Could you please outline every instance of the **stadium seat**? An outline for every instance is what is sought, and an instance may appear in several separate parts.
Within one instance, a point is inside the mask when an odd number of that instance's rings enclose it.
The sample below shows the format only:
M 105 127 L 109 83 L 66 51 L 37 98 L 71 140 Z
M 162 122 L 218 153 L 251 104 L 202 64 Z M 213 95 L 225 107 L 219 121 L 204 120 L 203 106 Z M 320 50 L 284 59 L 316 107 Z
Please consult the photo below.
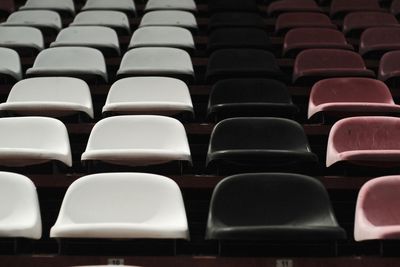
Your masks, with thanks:
M 400 164 L 400 143 L 398 137 L 400 133 L 400 118 L 390 117 L 385 117 L 367 116 L 365 117 L 354 117 L 342 119 L 334 124 L 329 134 L 327 149 L 326 167 L 328 167 L 339 162 L 348 162 L 352 164 L 379 167 L 381 168 L 399 166 Z
M 103 114 L 146 114 L 169 115 L 173 116 L 182 113 L 188 113 L 192 118 L 194 113 L 190 94 L 187 85 L 180 80 L 172 78 L 162 77 L 135 77 L 131 78 L 127 78 L 116 81 L 111 87 L 108 94 L 106 102 L 103 108 Z
M 333 115 L 336 117 L 344 117 L 360 115 L 381 115 L 396 114 L 400 112 L 400 106 L 395 104 L 389 88 L 382 82 L 378 80 L 367 78 L 331 78 L 320 81 L 313 85 L 310 95 L 308 110 L 308 117 L 309 119 L 319 113 L 326 115 Z
M 75 15 L 75 8 L 73 0 L 64 0 L 60 1 L 48 0 L 27 0 L 25 4 L 18 9 L 23 10 L 52 10 L 60 13 L 61 16 L 66 15 L 70 17 Z
M 271 49 L 271 43 L 268 34 L 264 30 L 256 28 L 250 27 L 229 27 L 216 29 L 209 34 L 208 38 L 208 42 L 207 49 L 209 53 L 219 49 L 232 48 L 243 48 L 266 49 Z
M 295 174 L 283 173 L 259 173 L 255 174 L 243 174 L 230 176 L 218 183 L 213 192 L 210 205 L 206 233 L 206 239 L 251 241 L 286 241 L 290 240 L 305 241 L 334 241 L 346 238 L 346 232 L 338 225 L 330 202 L 328 193 L 323 184 L 313 177 Z
M 333 17 L 343 17 L 348 13 L 362 11 L 383 11 L 380 7 L 378 0 L 332 0 L 330 7 L 330 16 Z
M 338 28 L 333 24 L 328 16 L 322 13 L 306 12 L 290 12 L 288 13 L 283 13 L 278 16 L 276 20 L 275 27 L 275 33 L 278 34 L 286 33 L 289 30 L 295 28 L 307 28 L 309 27 L 314 28 L 318 27 L 323 28 L 334 29 Z
M 42 235 L 42 225 L 38 197 L 34 183 L 27 177 L 19 174 L 8 172 L 0 172 L 0 194 L 1 198 L 0 213 L 0 237 L 4 238 L 19 237 L 34 239 L 40 239 Z
M 349 77 L 353 76 L 360 77 L 374 77 L 375 75 L 373 71 L 366 68 L 364 61 L 360 55 L 352 51 L 336 49 L 307 49 L 299 53 L 296 58 L 293 69 L 293 83 L 303 83 L 312 84 L 317 80 L 330 77 Z
M 296 28 L 288 31 L 285 36 L 282 50 L 283 56 L 289 57 L 295 55 L 299 52 L 306 49 L 317 48 L 328 48 L 349 50 L 353 50 L 353 46 L 348 43 L 344 35 L 339 31 L 334 29 L 324 28 Z
M 317 156 L 311 152 L 306 135 L 301 125 L 294 121 L 280 118 L 257 117 L 259 118 L 242 117 L 244 118 L 236 118 L 226 119 L 218 123 L 214 128 L 211 134 L 206 163 L 208 169 L 217 169 L 217 172 L 225 172 L 226 167 L 228 173 L 235 171 L 241 172 L 250 170 L 255 171 L 273 170 L 277 168 L 287 170 L 291 168 L 296 168 L 300 165 L 315 164 L 318 160 Z
M 292 103 L 291 97 L 285 84 L 281 82 L 271 79 L 241 79 L 237 78 L 218 81 L 213 86 L 210 93 L 207 111 L 208 118 L 217 121 L 231 117 L 248 117 L 252 116 L 281 117 L 292 117 L 298 110 L 296 106 Z
M 106 55 L 120 56 L 120 49 L 118 36 L 116 32 L 112 29 L 107 27 L 101 26 L 80 26 L 78 27 L 69 27 L 64 29 L 59 32 L 55 41 L 50 44 L 50 47 L 80 46 L 89 47 L 95 48 L 101 51 Z
M 391 176 L 386 176 L 375 178 L 365 183 L 361 188 L 359 192 L 355 211 L 354 234 L 354 239 L 357 241 L 373 240 L 396 239 L 400 239 L 400 232 L 399 209 L 400 200 L 398 192 L 400 188 L 400 176 L 396 175 Z
M 378 77 L 379 80 L 383 81 L 391 86 L 394 85 L 394 86 L 398 83 L 398 79 L 400 75 L 400 51 L 392 51 L 385 53 L 380 60 L 379 64 Z
M 44 42 L 43 37 L 41 31 L 35 28 L 31 27 L 17 26 L 19 27 L 0 27 L 0 47 L 6 47 L 11 48 L 15 50 L 22 55 L 35 55 L 40 51 L 44 49 Z
M 86 80 L 92 80 L 93 78 L 100 80 L 107 81 L 108 79 L 104 56 L 102 54 L 99 50 L 93 48 L 83 47 L 54 47 L 42 50 L 36 58 L 33 66 L 26 71 L 26 75 L 31 77 L 44 76 L 69 76 L 78 78 L 82 78 Z
M 9 94 L 6 102 L 0 104 L 0 111 L 7 114 L 28 115 L 56 117 L 68 116 L 80 112 L 87 114 L 90 118 L 94 117 L 90 90 L 87 84 L 83 81 L 75 78 L 61 77 L 40 77 L 21 80 L 13 86 Z
M 344 17 L 343 24 L 343 33 L 348 36 L 359 37 L 364 30 L 373 27 L 390 26 L 395 27 L 400 26 L 395 16 L 389 13 L 377 12 L 353 12 L 348 14 Z
M 384 53 L 388 51 L 396 50 L 400 50 L 400 27 L 375 27 L 364 30 L 360 38 L 359 53 L 361 55 L 364 57 L 377 58 L 381 58 Z
M 251 27 L 265 29 L 266 25 L 261 15 L 256 13 L 242 12 L 217 12 L 219 13 L 212 14 L 209 20 L 208 29 L 210 31 L 218 28 L 229 27 Z
M 193 37 L 190 31 L 184 28 L 171 26 L 148 26 L 139 28 L 134 32 L 129 44 L 128 49 L 136 48 L 141 47 L 169 47 L 178 48 L 190 51 L 192 51 L 195 49 L 195 45 Z
M 0 47 L 0 78 L 7 83 L 8 80 L 15 81 L 21 80 L 22 78 L 22 70 L 20 60 L 20 58 L 17 52 L 9 48 L 6 48 Z
M 167 163 L 172 161 L 187 162 L 191 162 L 191 156 L 185 130 L 182 124 L 177 120 L 169 117 L 150 115 L 125 115 L 106 118 L 99 121 L 92 129 L 85 152 L 81 156 L 82 161 L 98 161 L 107 162 L 112 164 L 134 166 L 144 166 Z
M 157 10 L 182 10 L 186 11 L 195 12 L 197 11 L 197 7 L 195 1 L 193 0 L 167 0 L 169 1 L 161 0 L 150 0 L 146 3 L 144 11 L 146 11 L 145 12 Z
M 240 0 L 209 0 L 208 3 L 208 7 L 209 11 L 213 13 L 224 12 L 252 12 L 256 13 L 259 12 L 256 1 L 254 0 L 248 0 L 244 1 Z
M 243 78 L 254 77 L 263 78 L 283 78 L 283 75 L 277 63 L 275 56 L 270 52 L 258 49 L 222 49 L 212 53 L 209 58 L 206 73 L 206 80 L 211 83 L 221 79 L 231 78 L 239 76 Z
M 61 30 L 62 26 L 61 17 L 57 12 L 48 10 L 27 10 L 23 11 L 18 11 L 14 12 L 8 17 L 6 21 L 0 24 L 0 26 L 25 26 L 34 27 L 40 29 L 44 35 L 48 35 L 57 34 Z
M 70 26 L 102 26 L 109 27 L 115 30 L 122 35 L 129 34 L 131 30 L 130 29 L 130 24 L 127 15 L 122 12 L 117 11 L 97 10 L 87 11 L 78 13 L 70 24 Z
M 59 161 L 70 167 L 72 166 L 72 160 L 68 134 L 67 130 L 63 123 L 56 119 L 44 117 L 18 117 L 14 118 L 0 118 L 0 165 L 12 167 L 22 167 L 49 162 L 54 161 Z
M 269 4 L 267 12 L 269 16 L 276 16 L 282 13 L 291 12 L 318 12 L 322 13 L 322 11 L 320 7 L 316 4 L 314 0 L 278 0 L 280 1 L 275 1 L 270 4 Z
M 82 11 L 95 10 L 119 11 L 125 13 L 129 16 L 134 16 L 136 15 L 136 11 L 135 2 L 131 0 L 115 0 L 111 1 L 105 0 L 87 0 L 85 4 L 82 8 Z
M 84 176 L 70 185 L 63 200 L 56 223 L 51 229 L 50 238 L 100 238 L 123 239 L 189 239 L 189 231 L 183 199 L 178 185 L 172 180 L 164 176 L 144 173 L 104 173 Z
M 148 12 L 144 14 L 140 23 L 139 27 L 152 26 L 173 26 L 186 28 L 190 30 L 196 31 L 198 27 L 196 19 L 192 13 L 186 11 L 174 10 L 161 10 L 155 11 Z
M 159 47 L 143 47 L 132 49 L 125 53 L 121 61 L 120 67 L 117 73 L 119 78 L 130 76 L 170 76 L 180 78 L 189 82 L 194 80 L 194 72 L 192 62 L 189 54 L 185 51 L 177 48 Z

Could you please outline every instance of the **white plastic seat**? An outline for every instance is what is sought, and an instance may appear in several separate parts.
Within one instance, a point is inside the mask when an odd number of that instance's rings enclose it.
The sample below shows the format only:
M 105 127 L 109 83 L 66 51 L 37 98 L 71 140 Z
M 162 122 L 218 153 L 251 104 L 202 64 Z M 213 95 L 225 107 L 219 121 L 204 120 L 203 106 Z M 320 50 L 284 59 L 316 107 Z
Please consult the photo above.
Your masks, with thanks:
M 89 77 L 93 76 L 101 78 L 106 82 L 108 79 L 105 61 L 103 54 L 97 49 L 85 47 L 53 47 L 41 51 L 35 60 L 33 67 L 27 70 L 26 74 L 30 76 L 58 76 Z
M 19 10 L 52 10 L 57 11 L 61 13 L 65 13 L 71 15 L 69 16 L 73 16 L 75 13 L 75 7 L 73 1 L 74 0 L 57 0 L 59 1 L 51 0 L 27 0 L 25 4 L 26 5 L 21 6 Z
M 192 13 L 186 11 L 168 10 L 161 10 L 159 11 L 152 11 L 144 14 L 140 23 L 139 27 L 150 26 L 173 26 L 182 27 L 194 30 L 198 28 L 197 24 L 196 19 Z
M 78 46 L 93 47 L 105 52 L 112 51 L 113 54 L 120 55 L 120 49 L 118 37 L 117 33 L 112 29 L 107 27 L 99 26 L 81 26 L 77 27 L 69 27 L 64 29 L 59 32 L 55 41 L 49 45 L 50 47 L 71 46 Z
M 0 118 L 0 165 L 14 167 L 20 167 L 44 163 L 54 160 L 62 162 L 71 168 L 72 160 L 70 147 L 67 129 L 63 123 L 56 119 L 44 117 L 16 117 L 14 118 Z
M 132 49 L 125 53 L 121 61 L 120 67 L 117 73 L 118 77 L 135 76 L 152 76 L 156 75 L 163 76 L 171 76 L 184 77 L 190 80 L 194 78 L 194 72 L 192 62 L 189 54 L 185 51 L 177 48 L 155 47 L 144 47 Z
M 129 49 L 133 48 L 144 47 L 172 47 L 192 50 L 196 47 L 191 32 L 188 30 L 180 27 L 162 26 L 150 26 L 146 27 L 139 28 L 134 32 L 129 45 Z
M 111 1 L 107 0 L 87 0 L 85 5 L 82 8 L 83 11 L 90 10 L 111 10 L 120 11 L 128 14 L 129 15 L 136 15 L 136 9 L 135 4 L 133 0 L 115 0 Z
M 19 174 L 8 172 L 0 172 L 0 237 L 21 237 L 33 239 L 40 239 L 42 234 L 42 227 L 40 211 L 38 198 L 35 186 L 31 180 L 25 176 Z
M 40 77 L 21 80 L 12 87 L 12 88 L 5 103 L 0 104 L 0 110 L 14 113 L 20 115 L 33 115 L 57 117 L 70 115 L 80 112 L 84 112 L 93 119 L 93 109 L 90 90 L 87 84 L 82 80 L 76 78 L 62 77 Z
M 95 10 L 91 11 L 87 11 L 81 12 L 77 14 L 72 22 L 69 26 L 103 26 L 112 28 L 115 30 L 120 31 L 126 33 L 130 33 L 130 27 L 129 20 L 126 14 L 122 12 L 116 11 L 112 11 Z
M 17 26 L 19 27 L 0 27 L 0 46 L 14 49 L 18 50 L 19 49 L 28 49 L 36 51 L 40 51 L 44 49 L 44 42 L 43 37 L 41 31 L 35 28 L 31 27 Z
M 183 112 L 189 112 L 193 115 L 193 106 L 188 88 L 186 84 L 178 79 L 163 77 L 135 77 L 131 78 L 127 78 L 116 81 L 111 87 L 105 104 L 103 108 L 103 113 L 109 112 L 123 114 L 148 114 L 171 115 L 177 114 Z
M 12 12 L 5 22 L 0 24 L 2 26 L 28 26 L 38 28 L 42 30 L 46 29 L 50 29 L 55 32 L 58 32 L 62 27 L 61 17 L 57 12 L 48 10 L 26 10 L 22 11 Z
M 17 52 L 9 48 L 6 48 L 0 47 L 0 76 L 10 77 L 15 80 L 17 81 L 22 79 L 22 71 L 21 67 L 20 58 Z
M 196 3 L 192 0 L 149 0 L 146 5 L 144 11 L 146 12 L 156 10 L 183 10 L 192 12 L 196 12 L 197 10 Z
M 92 129 L 85 152 L 81 156 L 81 161 L 96 160 L 115 164 L 133 166 L 144 166 L 157 164 L 161 164 L 173 161 L 187 161 L 191 162 L 191 156 L 187 138 L 184 126 L 177 120 L 169 117 L 150 115 L 126 115 L 106 118 L 98 122 Z
M 66 193 L 55 225 L 51 228 L 50 237 L 55 238 L 118 238 L 181 239 L 189 239 L 188 225 L 182 196 L 178 185 L 172 180 L 163 176 L 144 173 L 102 173 L 82 177 L 71 184 Z

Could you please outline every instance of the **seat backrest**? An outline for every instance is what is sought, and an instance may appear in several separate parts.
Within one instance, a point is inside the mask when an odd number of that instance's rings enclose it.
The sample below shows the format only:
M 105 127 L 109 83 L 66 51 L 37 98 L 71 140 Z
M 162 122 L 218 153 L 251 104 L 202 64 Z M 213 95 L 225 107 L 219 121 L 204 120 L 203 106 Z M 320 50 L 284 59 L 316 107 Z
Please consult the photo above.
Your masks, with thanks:
M 41 237 L 42 229 L 41 220 L 38 197 L 35 186 L 31 180 L 23 175 L 7 172 L 0 172 L 0 230 L 2 237 L 24 237 L 38 239 Z
M 80 106 L 79 109 L 84 108 L 82 111 L 86 112 L 89 116 L 93 117 L 93 109 L 91 95 L 89 87 L 85 81 L 76 78 L 66 77 L 39 77 L 37 78 L 32 78 L 21 80 L 12 87 L 7 99 L 7 103 L 33 104 L 34 103 L 57 103 L 76 104 Z
M 177 151 L 190 151 L 184 126 L 178 120 L 171 118 L 162 116 L 142 115 L 126 115 L 106 118 L 101 120 L 94 126 L 90 135 L 86 149 L 135 149 L 171 149 Z
M 328 142 L 328 146 L 332 146 L 337 152 L 361 150 L 400 150 L 400 141 L 398 137 L 400 134 L 400 118 L 390 117 L 381 117 L 371 116 L 369 117 L 355 117 L 343 119 L 335 123 L 330 132 Z
M 393 98 L 389 89 L 384 83 L 376 79 L 364 78 L 352 78 L 335 78 L 325 79 L 318 82 L 313 86 L 310 95 L 310 100 L 316 105 L 327 103 L 340 102 L 352 102 L 379 103 L 394 104 Z
M 295 174 L 277 173 L 256 173 L 254 174 L 245 174 L 235 175 L 225 178 L 215 187 L 211 201 L 208 220 L 220 224 L 231 226 L 266 226 L 277 225 L 281 226 L 288 225 L 307 225 L 311 226 L 326 225 L 337 225 L 331 206 L 327 191 L 321 183 L 314 178 L 307 176 Z
M 72 183 L 65 195 L 56 224 L 73 222 L 78 224 L 91 223 L 127 223 L 149 225 L 155 225 L 160 224 L 171 225 L 175 224 L 180 225 L 186 221 L 186 216 L 182 196 L 178 185 L 172 180 L 166 177 L 158 175 L 142 173 L 104 173 L 89 175 L 81 178 Z
M 68 134 L 66 127 L 62 122 L 56 119 L 44 117 L 15 117 L 11 118 L 0 118 L 0 148 L 5 148 L 49 150 L 63 151 L 70 154 L 70 148 Z
M 294 121 L 280 118 L 234 118 L 223 120 L 216 125 L 211 136 L 209 150 L 252 149 L 285 150 L 292 150 L 311 151 L 308 142 L 307 138 L 301 125 Z

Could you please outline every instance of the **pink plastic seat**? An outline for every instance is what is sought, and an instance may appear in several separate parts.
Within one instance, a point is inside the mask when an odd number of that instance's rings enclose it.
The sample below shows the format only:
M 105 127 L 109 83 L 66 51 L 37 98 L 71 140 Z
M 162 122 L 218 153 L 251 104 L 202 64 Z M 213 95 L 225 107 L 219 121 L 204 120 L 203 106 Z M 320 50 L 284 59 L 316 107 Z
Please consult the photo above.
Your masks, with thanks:
M 284 13 L 279 15 L 276 21 L 275 26 L 275 33 L 280 34 L 285 32 L 293 28 L 303 28 L 310 27 L 317 28 L 315 27 L 326 28 L 337 29 L 337 27 L 331 22 L 330 18 L 326 15 L 321 13 L 307 12 L 291 12 L 289 13 Z
M 385 52 L 395 50 L 400 50 L 400 27 L 375 27 L 373 28 L 369 28 L 365 30 L 362 34 L 360 38 L 359 54 L 360 54 L 364 57 L 375 57 L 373 58 L 381 57 Z
M 365 117 L 353 117 L 343 119 L 335 123 L 331 129 L 328 139 L 326 165 L 328 167 L 336 163 L 345 161 L 353 164 L 377 167 L 393 167 L 400 166 L 400 118 L 392 117 L 387 117 L 367 116 Z
M 400 176 L 394 176 L 385 176 L 376 178 L 369 181 L 363 185 L 359 192 L 355 212 L 354 237 L 355 241 L 390 239 L 400 239 L 400 193 Z
M 395 26 L 400 26 L 395 16 L 389 13 L 377 12 L 354 12 L 346 15 L 343 21 L 343 34 L 348 35 L 359 36 L 365 29 L 373 27 L 388 26 L 397 27 Z
M 380 115 L 396 113 L 400 113 L 400 106 L 394 103 L 390 90 L 384 83 L 378 80 L 367 78 L 332 78 L 328 79 L 322 80 L 313 85 L 311 90 L 308 109 L 308 119 L 319 113 L 334 115 L 341 118 L 351 116 L 363 114 L 364 115 L 373 115 L 378 114 Z
M 305 83 L 309 84 L 321 79 L 331 77 L 349 77 L 353 76 L 358 77 L 374 77 L 374 72 L 366 68 L 363 60 L 360 55 L 352 51 L 336 49 L 309 49 L 303 51 L 298 54 L 295 60 L 293 74 L 293 83 L 297 82 L 300 83 Z
M 283 56 L 292 56 L 304 49 L 317 48 L 332 48 L 349 50 L 353 50 L 353 47 L 347 41 L 342 32 L 333 29 L 317 28 L 297 28 L 289 31 L 285 36 L 283 46 Z
M 359 11 L 382 11 L 382 9 L 380 8 L 378 0 L 332 0 L 330 8 L 330 13 L 331 17 L 338 17 L 346 15 L 347 13 Z
M 322 12 L 321 8 L 318 6 L 314 0 L 281 0 L 273 2 L 268 6 L 268 8 L 267 12 L 269 16 L 275 16 L 281 13 L 286 12 Z
M 379 64 L 378 77 L 379 80 L 383 81 L 391 86 L 396 86 L 397 82 L 399 81 L 400 75 L 400 51 L 391 51 L 386 53 L 382 56 L 382 57 Z

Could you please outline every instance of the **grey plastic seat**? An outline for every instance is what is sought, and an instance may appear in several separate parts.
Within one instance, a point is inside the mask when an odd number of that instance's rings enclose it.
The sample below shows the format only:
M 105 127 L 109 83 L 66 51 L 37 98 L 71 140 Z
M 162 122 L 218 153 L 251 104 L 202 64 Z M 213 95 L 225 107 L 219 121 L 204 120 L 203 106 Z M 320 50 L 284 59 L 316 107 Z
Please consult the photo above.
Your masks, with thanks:
M 28 53 L 35 54 L 44 49 L 44 42 L 43 37 L 41 31 L 35 28 L 31 27 L 20 26 L 16 27 L 13 27 L 0 27 L 0 47 L 6 47 L 11 48 L 15 50 L 20 53 Z
M 74 16 L 75 14 L 75 8 L 73 0 L 27 0 L 25 4 L 26 5 L 21 6 L 19 10 L 51 10 L 59 12 L 61 16 L 62 15 Z
M 136 16 L 136 7 L 134 1 L 130 0 L 115 0 L 111 1 L 107 0 L 87 0 L 85 4 L 82 8 L 82 11 L 93 10 L 111 10 L 120 11 L 125 13 L 128 15 Z
M 0 110 L 9 114 L 57 117 L 67 116 L 81 112 L 86 113 L 89 117 L 93 118 L 94 114 L 89 86 L 82 80 L 76 78 L 64 77 L 39 77 L 21 80 L 13 86 L 9 94 L 6 102 L 0 104 Z
M 189 54 L 185 51 L 177 48 L 157 47 L 143 47 L 129 50 L 123 57 L 121 61 L 120 67 L 117 73 L 118 77 L 137 76 L 168 76 L 177 77 L 185 80 L 186 81 L 192 81 L 194 78 L 194 72 L 192 62 Z
M 133 48 L 142 47 L 170 47 L 179 48 L 187 50 L 191 50 L 195 49 L 195 44 L 192 35 L 190 31 L 184 28 L 171 26 L 149 26 L 145 27 L 141 27 L 134 32 L 129 44 L 129 49 Z
M 117 33 L 112 29 L 107 27 L 99 26 L 80 26 L 78 27 L 69 27 L 64 29 L 59 32 L 55 41 L 49 45 L 52 47 L 75 46 L 82 46 L 96 48 L 98 49 L 107 55 L 120 55 L 120 49 L 118 37 Z
M 5 22 L 0 24 L 2 26 L 28 26 L 37 28 L 41 30 L 45 34 L 52 34 L 56 33 L 60 31 L 62 27 L 61 17 L 57 12 L 48 10 L 26 10 L 14 12 L 9 16 Z
M 104 57 L 100 51 L 94 48 L 82 47 L 54 47 L 43 50 L 36 58 L 33 66 L 26 71 L 26 74 L 31 77 L 36 76 L 68 76 L 80 78 L 84 78 L 90 80 L 94 78 L 107 81 L 108 79 L 105 61 Z
M 146 12 L 156 10 L 183 10 L 192 12 L 196 12 L 197 8 L 196 4 L 194 0 L 149 0 L 146 4 L 144 11 Z
M 9 48 L 6 48 L 0 47 L 0 77 L 17 81 L 22 79 L 22 70 L 21 65 L 20 58 L 17 52 Z
M 0 172 L 0 192 L 1 200 L 0 211 L 0 237 L 15 238 L 20 237 L 34 239 L 40 239 L 42 235 L 42 224 L 38 196 L 34 183 L 27 177 L 19 174 L 8 172 Z
M 195 16 L 191 13 L 186 11 L 172 10 L 161 10 L 157 11 L 152 11 L 147 13 L 143 16 L 141 21 L 139 27 L 150 26 L 174 26 L 187 28 L 191 30 L 197 30 L 198 26 L 197 27 L 197 22 Z
M 103 114 L 111 113 L 120 114 L 147 114 L 170 115 L 172 116 L 183 113 L 188 113 L 193 117 L 193 106 L 188 88 L 186 84 L 180 80 L 166 77 L 132 77 L 130 78 L 126 78 L 116 81 L 111 87 L 108 94 L 106 102 L 103 108 Z
M 127 15 L 122 12 L 118 11 L 98 10 L 93 10 L 89 11 L 86 11 L 78 13 L 70 24 L 70 26 L 102 26 L 109 27 L 115 30 L 119 33 L 124 34 L 130 33 L 130 24 Z

